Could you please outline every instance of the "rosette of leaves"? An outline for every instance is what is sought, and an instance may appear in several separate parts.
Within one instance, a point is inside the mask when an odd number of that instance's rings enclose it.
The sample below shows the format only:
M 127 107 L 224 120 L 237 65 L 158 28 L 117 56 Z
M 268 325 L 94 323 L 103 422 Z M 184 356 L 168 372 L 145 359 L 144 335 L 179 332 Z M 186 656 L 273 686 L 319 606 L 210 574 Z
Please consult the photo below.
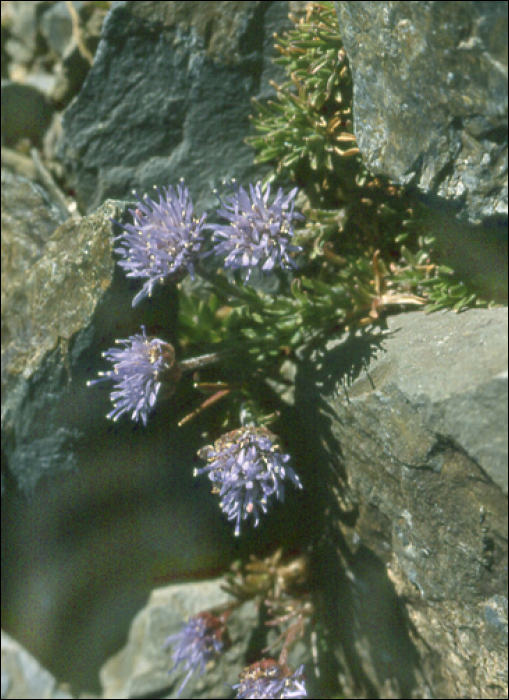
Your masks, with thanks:
M 364 324 L 376 319 L 381 310 L 392 305 L 422 305 L 429 311 L 444 308 L 461 309 L 486 303 L 448 268 L 437 263 L 433 237 L 425 235 L 426 227 L 419 215 L 420 208 L 410 193 L 382 178 L 371 176 L 362 164 L 353 129 L 353 94 L 351 73 L 341 39 L 333 2 L 309 3 L 305 17 L 290 16 L 296 26 L 277 40 L 276 47 L 281 55 L 274 61 L 284 67 L 288 80 L 274 86 L 278 99 L 264 103 L 255 100 L 256 115 L 253 120 L 255 134 L 245 140 L 257 151 L 256 162 L 273 164 L 273 169 L 266 181 L 295 181 L 302 189 L 300 204 L 308 223 L 297 241 L 306 250 L 306 262 L 299 287 L 306 296 L 297 297 L 297 306 L 313 304 L 315 298 L 322 313 L 325 302 L 338 303 L 337 285 L 344 285 L 343 304 L 332 313 L 333 321 L 355 319 Z

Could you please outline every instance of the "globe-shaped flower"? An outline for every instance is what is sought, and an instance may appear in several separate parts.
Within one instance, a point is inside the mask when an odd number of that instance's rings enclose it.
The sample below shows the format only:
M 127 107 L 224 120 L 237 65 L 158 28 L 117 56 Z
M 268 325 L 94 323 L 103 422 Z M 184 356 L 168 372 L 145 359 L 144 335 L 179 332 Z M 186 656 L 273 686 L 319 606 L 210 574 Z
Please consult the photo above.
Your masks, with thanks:
M 280 501 L 284 500 L 284 481 L 287 477 L 298 488 L 302 488 L 300 480 L 292 468 L 286 465 L 291 456 L 282 453 L 275 441 L 276 437 L 265 428 L 259 427 L 246 427 L 228 433 L 219 438 L 213 445 L 201 449 L 197 454 L 208 461 L 208 466 L 195 470 L 195 476 L 206 472 L 213 483 L 213 492 L 219 493 L 221 508 L 230 520 L 235 521 L 235 535 L 239 536 L 241 520 L 245 520 L 251 515 L 254 519 L 254 526 L 258 525 L 261 511 L 266 514 L 269 498 L 273 496 Z
M 111 395 L 114 408 L 106 417 L 116 420 L 124 413 L 132 412 L 132 419 L 146 424 L 148 416 L 155 403 L 163 381 L 167 381 L 168 390 L 172 393 L 181 375 L 173 347 L 169 344 L 156 338 L 147 338 L 144 326 L 141 333 L 133 336 L 126 340 L 118 340 L 117 343 L 123 344 L 123 348 L 111 348 L 102 355 L 113 363 L 115 368 L 107 372 L 100 373 L 102 378 L 88 382 L 90 386 L 102 381 L 111 380 L 116 383 Z
M 296 267 L 290 253 L 300 251 L 300 247 L 291 243 L 293 235 L 292 222 L 305 219 L 302 214 L 294 212 L 294 198 L 298 191 L 297 187 L 285 196 L 282 189 L 279 189 L 273 202 L 269 204 L 270 192 L 270 184 L 263 195 L 260 184 L 249 185 L 250 194 L 233 182 L 231 186 L 234 193 L 226 197 L 226 203 L 219 199 L 221 206 L 216 213 L 230 223 L 226 225 L 208 225 L 212 231 L 215 244 L 213 251 L 216 255 L 225 256 L 224 266 L 234 270 L 243 268 L 247 270 L 246 281 L 248 281 L 253 268 L 257 267 L 267 273 L 277 267 Z
M 193 617 L 185 624 L 180 632 L 167 638 L 165 645 L 174 645 L 173 655 L 174 665 L 170 672 L 170 674 L 181 664 L 185 665 L 183 669 L 187 673 L 177 693 L 178 697 L 194 672 L 204 673 L 208 662 L 219 657 L 229 644 L 228 633 L 224 621 L 208 612 L 201 612 Z
M 237 691 L 236 699 L 241 700 L 249 698 L 265 699 L 308 698 L 303 676 L 303 666 L 300 666 L 293 674 L 287 665 L 282 665 L 271 659 L 265 659 L 246 668 L 240 675 L 240 683 L 232 687 Z
M 203 239 L 202 232 L 205 220 L 205 214 L 199 219 L 194 215 L 192 201 L 187 188 L 182 181 L 176 190 L 172 187 L 164 188 L 162 193 L 158 188 L 159 201 L 153 200 L 146 194 L 142 200 L 135 192 L 138 203 L 136 210 L 129 210 L 133 217 L 133 224 L 120 225 L 126 231 L 116 238 L 120 240 L 120 246 L 114 250 L 123 256 L 119 263 L 130 277 L 148 278 L 142 289 L 133 299 L 133 307 L 143 298 L 150 295 L 157 281 L 162 281 L 168 278 L 178 281 L 188 273 L 194 278 L 194 264 L 197 259 Z

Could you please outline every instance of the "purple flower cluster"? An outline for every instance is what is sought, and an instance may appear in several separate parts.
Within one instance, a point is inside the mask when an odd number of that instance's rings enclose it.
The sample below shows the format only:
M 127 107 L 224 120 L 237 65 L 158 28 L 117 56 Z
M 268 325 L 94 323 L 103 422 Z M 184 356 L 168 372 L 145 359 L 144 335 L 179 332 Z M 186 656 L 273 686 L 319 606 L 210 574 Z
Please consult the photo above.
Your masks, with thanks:
M 286 665 L 282 665 L 271 659 L 265 659 L 246 668 L 240 675 L 240 683 L 232 687 L 237 691 L 236 699 L 241 700 L 249 698 L 267 699 L 308 698 L 303 676 L 303 666 L 300 666 L 293 674 Z
M 220 507 L 230 520 L 235 521 L 235 535 L 239 536 L 241 520 L 246 520 L 250 515 L 255 519 L 255 526 L 259 524 L 260 510 L 266 514 L 268 499 L 274 495 L 280 501 L 284 501 L 284 479 L 289 478 L 297 488 L 303 488 L 300 480 L 292 468 L 286 465 L 291 456 L 282 453 L 278 445 L 274 443 L 276 437 L 263 427 L 247 427 L 229 432 L 218 439 L 213 446 L 202 448 L 197 454 L 209 463 L 206 467 L 194 470 L 195 475 L 207 473 L 214 486 L 213 491 L 220 494 Z
M 177 280 L 188 273 L 194 277 L 194 268 L 203 240 L 202 232 L 205 220 L 205 214 L 199 219 L 194 216 L 192 201 L 187 188 L 182 181 L 175 189 L 170 186 L 162 191 L 158 190 L 159 201 L 153 200 L 146 195 L 142 200 L 136 195 L 139 203 L 136 210 L 130 210 L 134 220 L 133 224 L 121 225 L 126 231 L 120 237 L 120 247 L 114 249 L 124 257 L 119 263 L 127 272 L 130 277 L 148 278 L 142 289 L 133 299 L 133 307 L 146 296 L 150 296 L 157 281 L 170 277 Z
M 169 385 L 172 389 L 180 378 L 180 370 L 176 361 L 175 352 L 171 345 L 156 338 L 147 338 L 144 326 L 141 333 L 133 336 L 126 340 L 115 341 L 125 346 L 121 349 L 111 348 L 102 355 L 113 363 L 115 368 L 102 374 L 100 379 L 89 381 L 88 386 L 111 379 L 116 385 L 110 395 L 115 407 L 106 417 L 116 420 L 124 413 L 132 412 L 132 420 L 141 420 L 146 425 L 148 414 L 154 405 L 162 384 L 163 378 L 169 380 Z
M 213 239 L 216 244 L 213 251 L 217 255 L 225 255 L 224 267 L 234 269 L 247 268 L 246 282 L 253 268 L 257 267 L 266 272 L 273 270 L 276 266 L 287 267 L 296 265 L 288 253 L 300 251 L 301 248 L 291 243 L 293 232 L 292 224 L 294 220 L 304 220 L 301 214 L 294 212 L 294 199 L 298 191 L 297 187 L 285 196 L 282 189 L 279 189 L 273 202 L 269 204 L 270 184 L 263 195 L 260 184 L 250 186 L 250 194 L 236 184 L 232 183 L 233 193 L 226 198 L 226 203 L 220 199 L 221 207 L 217 213 L 230 224 L 226 225 L 210 225 L 209 228 L 214 232 Z
M 213 250 L 204 255 L 224 256 L 224 268 L 247 269 L 246 282 L 253 268 L 257 267 L 268 273 L 276 267 L 296 267 L 290 253 L 301 251 L 300 247 L 291 243 L 293 235 L 293 222 L 305 219 L 302 214 L 294 212 L 294 199 L 298 190 L 294 189 L 286 196 L 280 188 L 270 204 L 270 184 L 263 195 L 260 184 L 249 186 L 250 194 L 233 182 L 231 186 L 232 192 L 224 202 L 219 198 L 221 206 L 216 213 L 229 223 L 210 225 L 205 224 L 206 214 L 199 218 L 195 216 L 189 191 L 182 181 L 176 189 L 171 186 L 158 191 L 159 202 L 146 195 L 142 199 L 136 194 L 139 206 L 134 210 L 129 210 L 133 217 L 133 224 L 119 224 L 125 231 L 114 240 L 120 240 L 119 247 L 114 250 L 123 257 L 118 263 L 126 270 L 128 276 L 143 278 L 147 280 L 133 301 L 133 306 L 151 294 L 156 283 L 168 278 L 178 281 L 188 273 L 194 278 L 195 265 L 203 255 L 202 246 L 206 229 L 212 232 Z
M 187 673 L 177 693 L 178 698 L 193 673 L 197 672 L 201 675 L 205 672 L 207 663 L 212 660 L 217 659 L 229 644 L 228 634 L 224 621 L 208 612 L 201 612 L 193 617 L 185 624 L 180 632 L 167 638 L 165 642 L 166 646 L 174 644 L 173 655 L 174 665 L 170 672 L 171 673 L 181 664 L 185 665 L 183 669 Z
M 224 268 L 247 269 L 246 282 L 255 266 L 268 273 L 276 267 L 296 266 L 290 254 L 300 250 L 298 246 L 292 244 L 293 222 L 305 218 L 294 210 L 294 199 L 297 193 L 297 187 L 286 196 L 280 188 L 270 204 L 270 185 L 263 195 L 260 184 L 249 186 L 250 194 L 233 182 L 231 193 L 217 212 L 229 225 L 206 225 L 206 213 L 200 219 L 194 214 L 192 201 L 186 185 L 181 181 L 179 185 L 158 190 L 159 200 L 153 200 L 145 194 L 144 199 L 138 198 L 138 208 L 129 211 L 133 217 L 133 224 L 120 225 L 125 231 L 114 240 L 120 241 L 115 251 L 122 256 L 118 264 L 126 270 L 128 276 L 146 279 L 141 291 L 134 297 L 133 306 L 146 296 L 150 296 L 157 282 L 170 278 L 177 282 L 189 273 L 193 278 L 199 258 L 213 253 L 225 257 Z M 161 374 L 173 366 L 178 370 L 173 349 L 158 339 L 147 339 L 144 329 L 142 334 L 117 342 L 125 344 L 123 349 L 111 349 L 102 355 L 114 363 L 114 369 L 104 374 L 103 380 L 110 379 L 117 383 L 111 397 L 116 407 L 107 416 L 116 419 L 124 413 L 131 412 L 134 420 L 142 420 L 144 424 L 161 388 Z M 257 498 L 258 489 L 249 487 L 251 476 L 246 477 L 247 502 L 241 515 L 232 508 L 226 484 L 222 484 L 223 506 L 230 518 L 240 519 L 253 511 L 258 522 L 257 509 L 259 505 L 264 511 L 267 496 L 274 492 L 279 499 L 284 495 L 281 478 L 275 466 L 263 476 L 258 475 L 256 481 L 263 484 L 263 498 Z M 204 253 L 202 246 L 206 229 L 212 232 L 212 250 Z M 290 478 L 298 481 L 291 470 L 287 470 Z M 286 460 L 286 456 L 280 456 L 281 465 Z

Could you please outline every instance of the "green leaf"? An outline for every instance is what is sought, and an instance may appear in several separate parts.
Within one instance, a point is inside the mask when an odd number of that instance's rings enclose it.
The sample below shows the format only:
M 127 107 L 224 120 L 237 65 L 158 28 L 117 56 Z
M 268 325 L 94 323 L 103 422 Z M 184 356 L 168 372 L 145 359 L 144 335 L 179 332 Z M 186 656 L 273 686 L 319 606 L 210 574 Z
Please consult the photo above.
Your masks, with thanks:
M 300 287 L 302 282 L 303 281 L 299 279 L 294 279 L 291 285 L 291 292 L 295 299 L 305 304 L 309 300 L 306 294 L 302 292 Z
M 282 165 L 287 168 L 291 167 L 293 165 L 299 161 L 303 159 L 301 153 L 297 152 L 296 153 L 290 154 L 283 157 L 281 161 Z

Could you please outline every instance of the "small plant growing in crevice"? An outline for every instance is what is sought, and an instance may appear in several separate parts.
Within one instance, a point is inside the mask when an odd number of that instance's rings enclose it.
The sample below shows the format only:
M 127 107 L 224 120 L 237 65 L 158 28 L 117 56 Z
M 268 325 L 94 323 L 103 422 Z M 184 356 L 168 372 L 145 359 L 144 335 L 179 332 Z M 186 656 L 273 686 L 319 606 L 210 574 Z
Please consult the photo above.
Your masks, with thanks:
M 436 263 L 434 239 L 426 231 L 422 207 L 409 192 L 381 177 L 373 177 L 363 165 L 354 134 L 353 91 L 352 78 L 332 1 L 308 4 L 306 16 L 299 19 L 293 17 L 295 28 L 277 39 L 276 47 L 281 55 L 276 61 L 286 69 L 287 81 L 274 85 L 278 99 L 264 104 L 255 100 L 256 116 L 253 121 L 256 134 L 246 139 L 257 152 L 256 162 L 274 165 L 266 181 L 292 181 L 301 187 L 300 203 L 307 218 L 306 232 L 297 241 L 305 248 L 308 264 L 302 273 L 311 280 L 300 284 L 312 297 L 314 281 L 318 279 L 322 284 L 315 294 L 326 295 L 326 286 L 342 285 L 346 296 L 338 311 L 338 320 L 349 323 L 352 316 L 365 324 L 376 319 L 383 309 L 405 305 L 422 306 L 428 311 L 449 308 L 459 311 L 472 306 L 487 305 L 450 268 Z M 334 302 L 341 302 L 336 293 Z
M 310 486 L 267 425 L 278 413 L 267 398 L 269 380 L 284 381 L 283 366 L 309 346 L 323 344 L 331 335 L 373 324 L 388 310 L 421 307 L 429 311 L 443 308 L 462 309 L 483 303 L 447 268 L 434 262 L 434 241 L 426 232 L 411 193 L 365 170 L 353 131 L 352 81 L 332 2 L 310 3 L 305 19 L 294 19 L 295 27 L 276 43 L 288 80 L 275 88 L 277 101 L 255 104 L 254 131 L 248 141 L 258 153 L 257 162 L 274 165 L 264 184 L 225 183 L 216 212 L 196 215 L 190 193 L 184 182 L 157 191 L 157 198 L 141 197 L 116 239 L 120 265 L 129 276 L 143 281 L 132 305 L 146 304 L 159 285 L 173 283 L 179 287 L 179 344 L 176 349 L 163 339 L 147 334 L 146 327 L 103 355 L 114 367 L 88 383 L 113 382 L 111 420 L 128 417 L 145 425 L 161 400 L 174 396 L 184 372 L 194 371 L 194 387 L 210 395 L 187 415 L 175 417 L 181 427 L 212 406 L 220 417 L 212 429 L 208 445 L 197 452 L 206 465 L 195 469 L 195 476 L 208 476 L 221 509 L 238 537 L 246 527 L 258 527 L 268 510 L 284 500 L 286 485 L 298 492 Z M 307 636 L 314 614 L 304 556 L 285 561 L 280 549 L 271 558 L 253 559 L 230 575 L 226 589 L 235 599 L 222 609 L 203 611 L 185 623 L 180 633 L 166 640 L 173 648 L 174 670 L 182 667 L 186 674 L 178 694 L 195 672 L 201 673 L 229 647 L 227 624 L 231 612 L 248 600 L 256 600 L 278 632 L 275 640 L 261 652 L 266 655 L 278 649 L 278 659 L 266 656 L 242 671 L 235 688 L 238 698 L 260 697 L 295 698 L 307 696 L 303 666 L 293 670 L 288 666 L 288 653 L 296 641 Z M 207 372 L 206 382 L 198 375 L 199 369 Z

